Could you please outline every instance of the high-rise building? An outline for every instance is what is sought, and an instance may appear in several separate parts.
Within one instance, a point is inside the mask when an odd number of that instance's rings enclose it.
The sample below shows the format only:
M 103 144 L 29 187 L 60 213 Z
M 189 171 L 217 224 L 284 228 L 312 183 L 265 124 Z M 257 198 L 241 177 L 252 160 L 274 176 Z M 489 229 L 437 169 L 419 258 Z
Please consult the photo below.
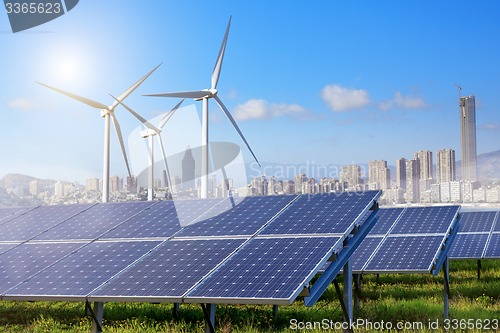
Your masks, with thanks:
M 136 177 L 132 176 L 128 176 L 127 179 L 127 192 L 134 194 L 137 193 L 137 181 Z
M 358 165 L 350 165 L 342 167 L 341 180 L 342 183 L 347 184 L 347 188 L 351 188 L 355 187 L 360 184 L 361 184 L 361 167 Z
M 452 149 L 443 149 L 438 151 L 437 150 L 436 159 L 436 172 L 437 182 L 440 183 L 455 181 L 456 179 L 455 170 L 456 166 L 455 161 L 455 151 Z
M 419 151 L 414 154 L 414 159 L 418 159 L 420 162 L 420 179 L 424 179 L 426 180 L 435 178 L 433 176 L 433 161 L 432 152 L 428 150 L 421 150 L 423 151 Z
M 396 161 L 396 183 L 397 187 L 405 191 L 407 187 L 406 182 L 406 158 L 402 158 Z
M 195 160 L 193 156 L 191 148 L 188 146 L 185 152 L 185 154 L 182 160 L 182 178 L 183 188 L 186 189 L 194 189 L 195 187 Z
M 418 159 L 406 160 L 406 198 L 407 202 L 414 203 L 418 203 L 420 200 L 420 189 L 419 185 L 420 181 L 420 160 Z
M 36 196 L 38 195 L 40 191 L 40 187 L 39 182 L 38 180 L 34 180 L 29 183 L 29 191 L 31 195 Z
M 294 181 L 295 193 L 302 193 L 302 184 L 307 181 L 307 177 L 304 173 L 295 175 Z
M 123 186 L 120 186 L 123 184 L 119 176 L 111 176 L 110 179 L 110 192 L 115 193 L 120 192 Z
M 86 190 L 89 191 L 99 192 L 100 190 L 100 180 L 96 178 L 90 178 L 86 180 Z
M 377 160 L 373 161 L 370 161 L 368 165 L 369 177 L 369 185 L 371 185 L 371 188 L 375 190 L 387 190 L 390 186 L 390 170 L 387 166 L 387 161 L 383 160 Z
M 462 164 L 462 179 L 465 180 L 475 181 L 477 178 L 477 158 L 476 135 L 475 99 L 475 96 L 466 96 L 460 98 L 460 108 L 461 130 L 461 142 Z

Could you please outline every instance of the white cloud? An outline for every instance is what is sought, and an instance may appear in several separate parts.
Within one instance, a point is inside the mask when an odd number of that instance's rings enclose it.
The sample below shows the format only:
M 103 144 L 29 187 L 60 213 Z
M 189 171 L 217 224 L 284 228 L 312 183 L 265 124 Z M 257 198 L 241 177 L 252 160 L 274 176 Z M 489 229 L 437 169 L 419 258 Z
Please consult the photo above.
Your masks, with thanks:
M 234 109 L 233 114 L 235 119 L 238 120 L 263 119 L 287 116 L 294 118 L 302 119 L 310 117 L 309 111 L 303 107 L 297 104 L 273 103 L 268 103 L 267 101 L 260 99 L 252 99 L 244 103 L 237 105 Z
M 321 97 L 328 105 L 332 110 L 338 112 L 362 108 L 370 103 L 370 99 L 367 91 L 359 89 L 349 89 L 336 84 L 332 84 L 324 87 L 321 92 Z
M 421 98 L 417 98 L 410 96 L 403 96 L 400 92 L 396 92 L 394 98 L 390 100 L 380 103 L 379 106 L 380 109 L 385 111 L 396 108 L 403 109 L 413 109 L 422 108 L 426 106 L 425 101 Z
M 27 110 L 32 109 L 35 105 L 36 104 L 27 99 L 23 98 L 21 98 L 17 99 L 8 101 L 7 106 L 12 109 L 16 109 Z
M 488 123 L 490 124 L 486 124 L 482 126 L 485 130 L 492 131 L 496 131 L 500 130 L 500 124 L 498 123 Z

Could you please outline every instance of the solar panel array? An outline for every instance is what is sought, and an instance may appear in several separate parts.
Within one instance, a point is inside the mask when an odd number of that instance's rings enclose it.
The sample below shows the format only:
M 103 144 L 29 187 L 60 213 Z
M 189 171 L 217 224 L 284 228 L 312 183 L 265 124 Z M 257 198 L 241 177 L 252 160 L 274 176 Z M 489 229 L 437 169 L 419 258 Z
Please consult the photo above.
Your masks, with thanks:
M 483 211 L 481 212 L 465 212 L 461 213 L 461 228 L 450 252 L 450 259 L 473 259 L 477 260 L 491 258 L 500 258 L 500 211 Z
M 386 208 L 379 210 L 377 223 L 352 256 L 353 268 L 353 273 L 430 273 L 435 267 L 446 243 L 448 238 L 456 226 L 460 206 L 440 206 L 434 207 Z
M 379 190 L 360 193 L 346 193 L 335 195 L 249 197 L 245 198 L 178 201 L 113 203 L 89 205 L 50 206 L 5 212 L 0 209 L 0 294 L 2 299 L 23 300 L 121 301 L 289 304 L 307 287 L 319 269 L 335 253 L 342 251 L 344 242 L 352 231 L 366 221 L 366 216 L 380 195 Z

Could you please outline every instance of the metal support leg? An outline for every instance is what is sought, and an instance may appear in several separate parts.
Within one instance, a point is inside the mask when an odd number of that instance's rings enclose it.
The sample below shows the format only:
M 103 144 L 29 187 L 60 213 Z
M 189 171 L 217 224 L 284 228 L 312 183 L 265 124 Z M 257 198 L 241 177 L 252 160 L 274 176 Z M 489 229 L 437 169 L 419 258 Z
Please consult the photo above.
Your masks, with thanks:
M 481 274 L 481 270 L 482 266 L 481 264 L 481 260 L 478 260 L 477 263 L 477 274 L 478 280 L 480 280 Z
M 104 303 L 102 302 L 94 302 L 94 306 L 92 312 L 91 310 L 91 315 L 93 320 L 92 323 L 92 328 L 91 332 L 94 333 L 101 333 L 102 331 L 102 323 L 103 315 Z M 89 304 L 89 308 L 90 310 L 90 306 Z
M 273 305 L 273 318 L 276 320 L 278 316 L 279 306 L 277 305 Z
M 216 308 L 215 304 L 201 304 L 201 306 L 203 310 L 206 325 L 205 326 L 205 333 L 215 333 L 215 328 L 214 330 L 215 324 L 215 312 Z
M 449 318 L 449 299 L 450 295 L 449 282 L 449 263 L 448 258 L 447 256 L 443 264 L 444 280 L 444 318 L 447 319 Z
M 174 303 L 173 306 L 172 314 L 174 319 L 177 320 L 180 318 L 180 304 L 178 303 Z
M 353 283 L 352 266 L 351 260 L 348 260 L 343 268 L 343 284 L 344 286 L 343 291 L 343 295 L 344 301 L 346 308 L 346 313 L 344 317 L 344 321 L 350 324 L 353 322 L 353 296 L 352 287 Z
M 359 311 L 359 300 L 361 295 L 361 291 L 362 275 L 360 274 L 354 274 L 354 285 L 355 289 L 354 296 L 354 309 L 356 312 Z

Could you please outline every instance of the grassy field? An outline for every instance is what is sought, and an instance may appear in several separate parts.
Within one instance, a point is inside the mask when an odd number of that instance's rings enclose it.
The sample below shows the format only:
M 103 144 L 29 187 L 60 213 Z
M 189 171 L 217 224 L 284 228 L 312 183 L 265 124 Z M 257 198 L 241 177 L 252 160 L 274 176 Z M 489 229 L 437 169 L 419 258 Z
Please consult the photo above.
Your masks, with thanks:
M 443 274 L 437 277 L 429 275 L 381 275 L 378 281 L 375 276 L 364 276 L 359 310 L 355 317 L 366 321 L 364 326 L 359 326 L 357 332 L 369 332 L 383 321 L 386 325 L 418 325 L 422 323 L 424 330 L 430 332 L 429 323 L 435 323 L 438 319 L 440 324 L 439 331 L 443 331 Z M 299 300 L 289 306 L 280 307 L 278 316 L 274 318 L 271 306 L 229 306 L 223 305 L 217 307 L 217 332 L 296 332 L 298 328 L 316 322 L 336 328 L 332 323 L 343 321 L 341 309 L 333 286 L 330 286 L 318 303 L 309 309 Z M 450 319 L 457 321 L 449 323 L 451 329 L 455 324 L 458 329 L 449 331 L 478 332 L 496 331 L 492 321 L 489 330 L 470 330 L 466 325 L 486 324 L 487 320 L 500 319 L 500 261 L 483 261 L 481 280 L 477 280 L 476 261 L 459 261 L 450 263 L 450 286 L 452 297 L 450 301 Z M 201 332 L 204 327 L 202 311 L 199 305 L 181 305 L 181 318 L 174 321 L 171 304 L 106 303 L 104 314 L 104 332 L 130 333 L 135 332 Z M 0 301 L 0 332 L 89 332 L 91 328 L 91 318 L 84 315 L 84 305 L 80 303 L 50 302 L 22 302 Z M 422 331 L 422 327 L 414 326 L 415 330 L 405 329 L 398 331 Z M 306 332 L 324 332 L 321 327 L 317 328 Z M 472 320 L 471 324 L 465 321 Z

